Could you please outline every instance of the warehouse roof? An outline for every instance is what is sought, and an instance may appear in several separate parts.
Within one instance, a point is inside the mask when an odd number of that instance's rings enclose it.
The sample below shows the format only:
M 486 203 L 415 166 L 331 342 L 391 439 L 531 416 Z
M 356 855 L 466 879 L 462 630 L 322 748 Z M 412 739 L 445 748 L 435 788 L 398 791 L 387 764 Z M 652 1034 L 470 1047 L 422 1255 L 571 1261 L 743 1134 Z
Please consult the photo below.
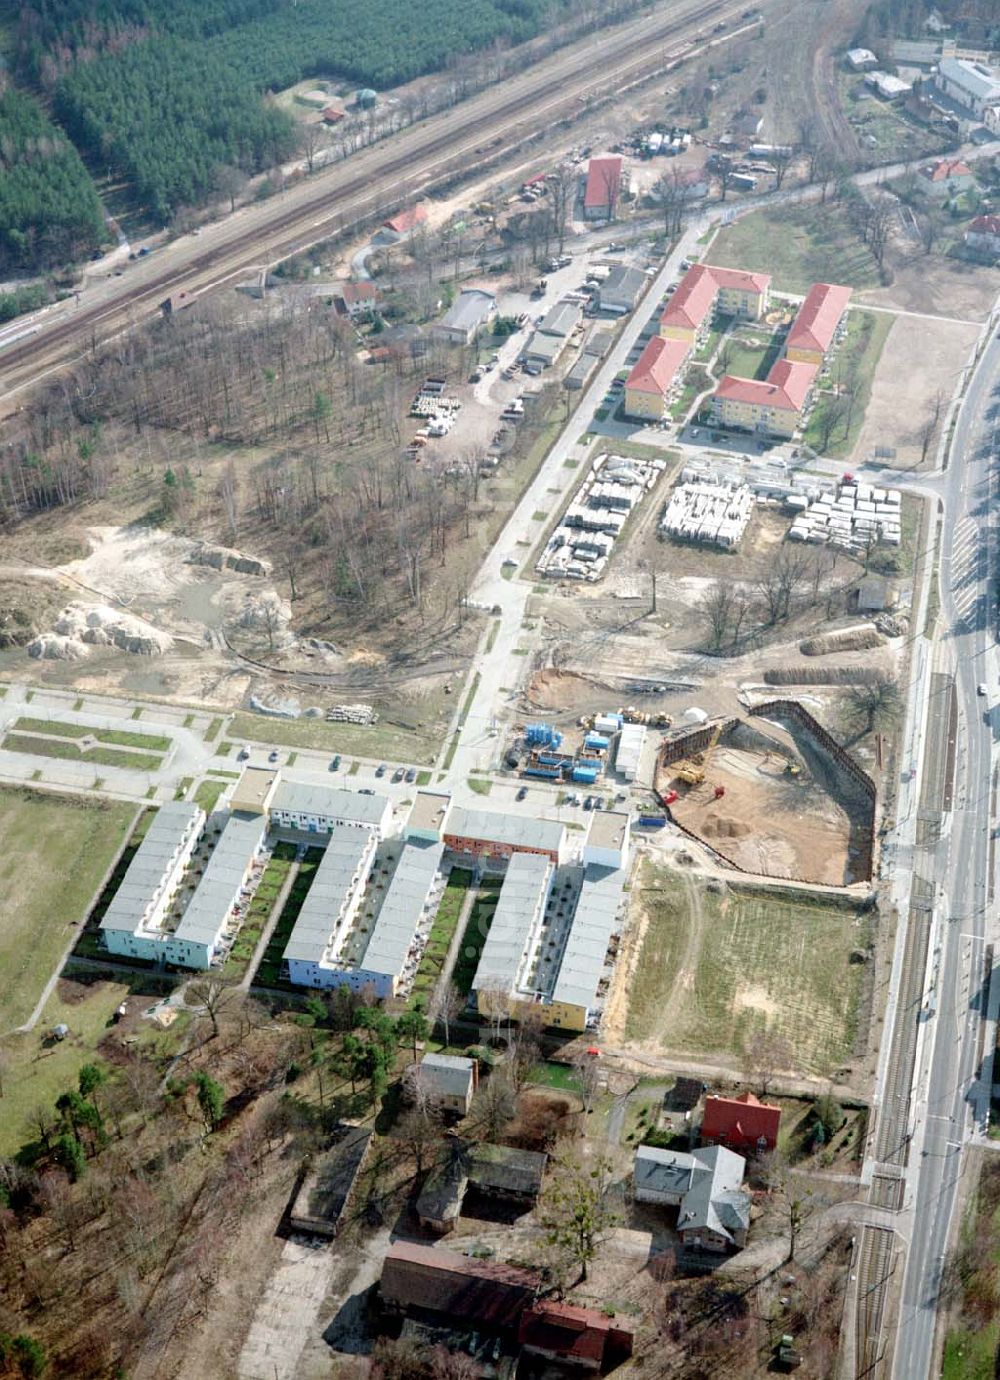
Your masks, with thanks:
M 624 774 L 633 776 L 638 772 L 646 737 L 646 727 L 641 724 L 626 724 L 621 728 L 615 759 L 617 769 Z
M 560 355 L 566 344 L 565 336 L 545 333 L 538 329 L 533 334 L 524 351 L 524 358 L 531 360 L 542 360 L 547 365 L 553 363 Z
M 810 387 L 818 371 L 817 366 L 780 359 L 771 369 L 766 380 L 752 380 L 726 374 L 719 383 L 715 396 L 724 400 L 798 412 L 804 403 Z
M 525 957 L 534 924 L 538 918 L 551 880 L 552 863 L 542 855 L 516 853 L 510 859 L 490 928 L 481 952 L 472 987 L 478 991 L 495 984 L 510 992 L 515 986 Z
M 667 339 L 656 335 L 650 339 L 626 381 L 626 389 L 638 392 L 652 393 L 662 397 L 666 396 L 678 371 L 690 352 L 687 341 Z
M 989 100 L 995 97 L 1000 98 L 1000 70 L 972 60 L 952 57 L 943 57 L 940 61 L 938 67 L 939 76 L 957 85 L 974 100 Z
M 589 1010 L 594 1006 L 612 932 L 616 928 L 626 875 L 625 870 L 591 864 L 586 867 L 579 897 L 552 996 L 553 1001 L 576 1005 Z
M 561 848 L 565 835 L 565 826 L 558 821 L 454 806 L 447 822 L 446 831 L 448 835 L 518 848 L 555 851 Z
M 618 301 L 626 301 L 634 305 L 648 281 L 644 273 L 638 269 L 623 265 L 614 267 L 599 288 L 599 295 L 602 301 L 606 298 Z
M 829 348 L 837 328 L 852 294 L 851 288 L 834 284 L 816 283 L 811 288 L 804 300 L 790 328 L 786 343 L 786 350 L 794 348 L 817 350 L 824 354 Z
M 388 803 L 387 798 L 379 794 L 368 795 L 323 784 L 314 784 L 283 779 L 272 797 L 270 808 L 275 811 L 329 818 L 356 824 L 381 825 Z
M 531 1303 L 542 1282 L 542 1276 L 536 1271 L 400 1240 L 392 1244 L 385 1258 L 380 1287 L 386 1301 L 401 1308 L 421 1308 L 463 1319 L 473 1319 L 481 1326 L 492 1327 L 515 1326 L 524 1308 Z
M 231 814 L 210 856 L 204 872 L 173 936 L 175 941 L 214 945 L 236 895 L 245 878 L 248 867 L 266 832 L 266 822 L 262 816 L 246 817 Z
M 323 961 L 338 919 L 371 846 L 372 837 L 370 831 L 335 822 L 330 831 L 324 853 L 284 951 L 284 958 L 318 963 Z
M 135 933 L 150 905 L 158 899 L 166 879 L 167 870 L 189 831 L 200 827 L 204 820 L 204 813 L 195 803 L 171 801 L 160 806 L 134 856 L 101 922 L 100 929 Z
M 416 840 L 405 844 L 381 906 L 368 944 L 359 966 L 370 972 L 399 976 L 402 972 L 416 928 L 439 868 L 444 849 L 444 844 Z
M 496 295 L 482 289 L 464 289 L 440 321 L 441 328 L 472 331 L 488 318 L 496 308 Z
M 562 301 L 556 304 L 547 312 L 539 326 L 539 330 L 545 334 L 564 337 L 569 336 L 582 318 L 582 312 L 574 303 Z

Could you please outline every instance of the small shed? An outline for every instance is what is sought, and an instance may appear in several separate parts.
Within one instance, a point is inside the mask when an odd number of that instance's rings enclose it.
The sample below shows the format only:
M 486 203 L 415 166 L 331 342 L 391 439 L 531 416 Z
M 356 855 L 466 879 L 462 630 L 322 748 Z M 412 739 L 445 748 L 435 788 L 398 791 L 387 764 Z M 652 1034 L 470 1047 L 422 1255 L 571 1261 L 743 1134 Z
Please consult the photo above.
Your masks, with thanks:
M 863 612 L 881 612 L 890 606 L 891 602 L 890 586 L 886 578 L 876 575 L 868 575 L 860 581 L 858 588 L 858 611 Z

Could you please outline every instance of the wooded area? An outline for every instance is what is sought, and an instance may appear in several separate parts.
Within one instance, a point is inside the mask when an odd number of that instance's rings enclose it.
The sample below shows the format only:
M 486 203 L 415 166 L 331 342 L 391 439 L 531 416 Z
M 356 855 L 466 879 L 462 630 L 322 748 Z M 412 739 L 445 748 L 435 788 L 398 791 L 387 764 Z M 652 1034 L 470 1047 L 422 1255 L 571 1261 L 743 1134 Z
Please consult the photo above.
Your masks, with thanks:
M 102 210 L 93 184 L 76 149 L 52 123 L 35 99 L 17 90 L 0 91 L 0 273 L 55 266 L 88 253 L 101 239 L 103 231 Z

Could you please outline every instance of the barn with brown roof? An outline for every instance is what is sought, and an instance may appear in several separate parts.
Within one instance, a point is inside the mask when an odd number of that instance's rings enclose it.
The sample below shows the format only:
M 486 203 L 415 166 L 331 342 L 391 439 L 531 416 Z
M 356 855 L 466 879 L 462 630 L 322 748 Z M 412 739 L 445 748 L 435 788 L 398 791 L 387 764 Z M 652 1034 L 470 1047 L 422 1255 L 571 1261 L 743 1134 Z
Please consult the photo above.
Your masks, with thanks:
M 380 1286 L 382 1302 L 389 1311 L 418 1318 L 432 1315 L 437 1320 L 442 1314 L 457 1322 L 474 1321 L 477 1328 L 497 1331 L 516 1328 L 524 1311 L 533 1304 L 542 1284 L 540 1272 L 489 1260 L 477 1259 L 444 1249 L 397 1240 L 390 1248 L 384 1262 Z

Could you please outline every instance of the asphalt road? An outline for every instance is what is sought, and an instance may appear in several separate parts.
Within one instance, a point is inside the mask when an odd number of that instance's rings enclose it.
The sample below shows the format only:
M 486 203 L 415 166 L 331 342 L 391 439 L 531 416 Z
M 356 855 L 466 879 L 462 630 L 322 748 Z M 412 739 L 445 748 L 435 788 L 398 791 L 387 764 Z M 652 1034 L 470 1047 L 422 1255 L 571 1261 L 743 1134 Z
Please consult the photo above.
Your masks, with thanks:
M 936 647 L 935 668 L 955 676 L 959 714 L 952 811 L 946 812 L 941 837 L 929 852 L 937 894 L 930 966 L 929 1011 L 915 1077 L 910 1168 L 910 1242 L 905 1269 L 893 1369 L 895 1380 L 919 1380 L 933 1373 L 938 1300 L 942 1270 L 956 1224 L 953 1218 L 963 1166 L 963 1147 L 986 1130 L 992 1062 L 988 1055 L 979 1069 L 985 946 L 995 938 L 995 918 L 989 906 L 992 761 L 1000 730 L 1000 656 L 997 649 L 995 485 L 1000 387 L 1000 343 L 994 334 L 985 350 L 958 416 L 949 468 L 935 486 L 945 505 L 940 570 L 943 632 Z M 976 692 L 981 682 L 989 688 L 985 699 Z

